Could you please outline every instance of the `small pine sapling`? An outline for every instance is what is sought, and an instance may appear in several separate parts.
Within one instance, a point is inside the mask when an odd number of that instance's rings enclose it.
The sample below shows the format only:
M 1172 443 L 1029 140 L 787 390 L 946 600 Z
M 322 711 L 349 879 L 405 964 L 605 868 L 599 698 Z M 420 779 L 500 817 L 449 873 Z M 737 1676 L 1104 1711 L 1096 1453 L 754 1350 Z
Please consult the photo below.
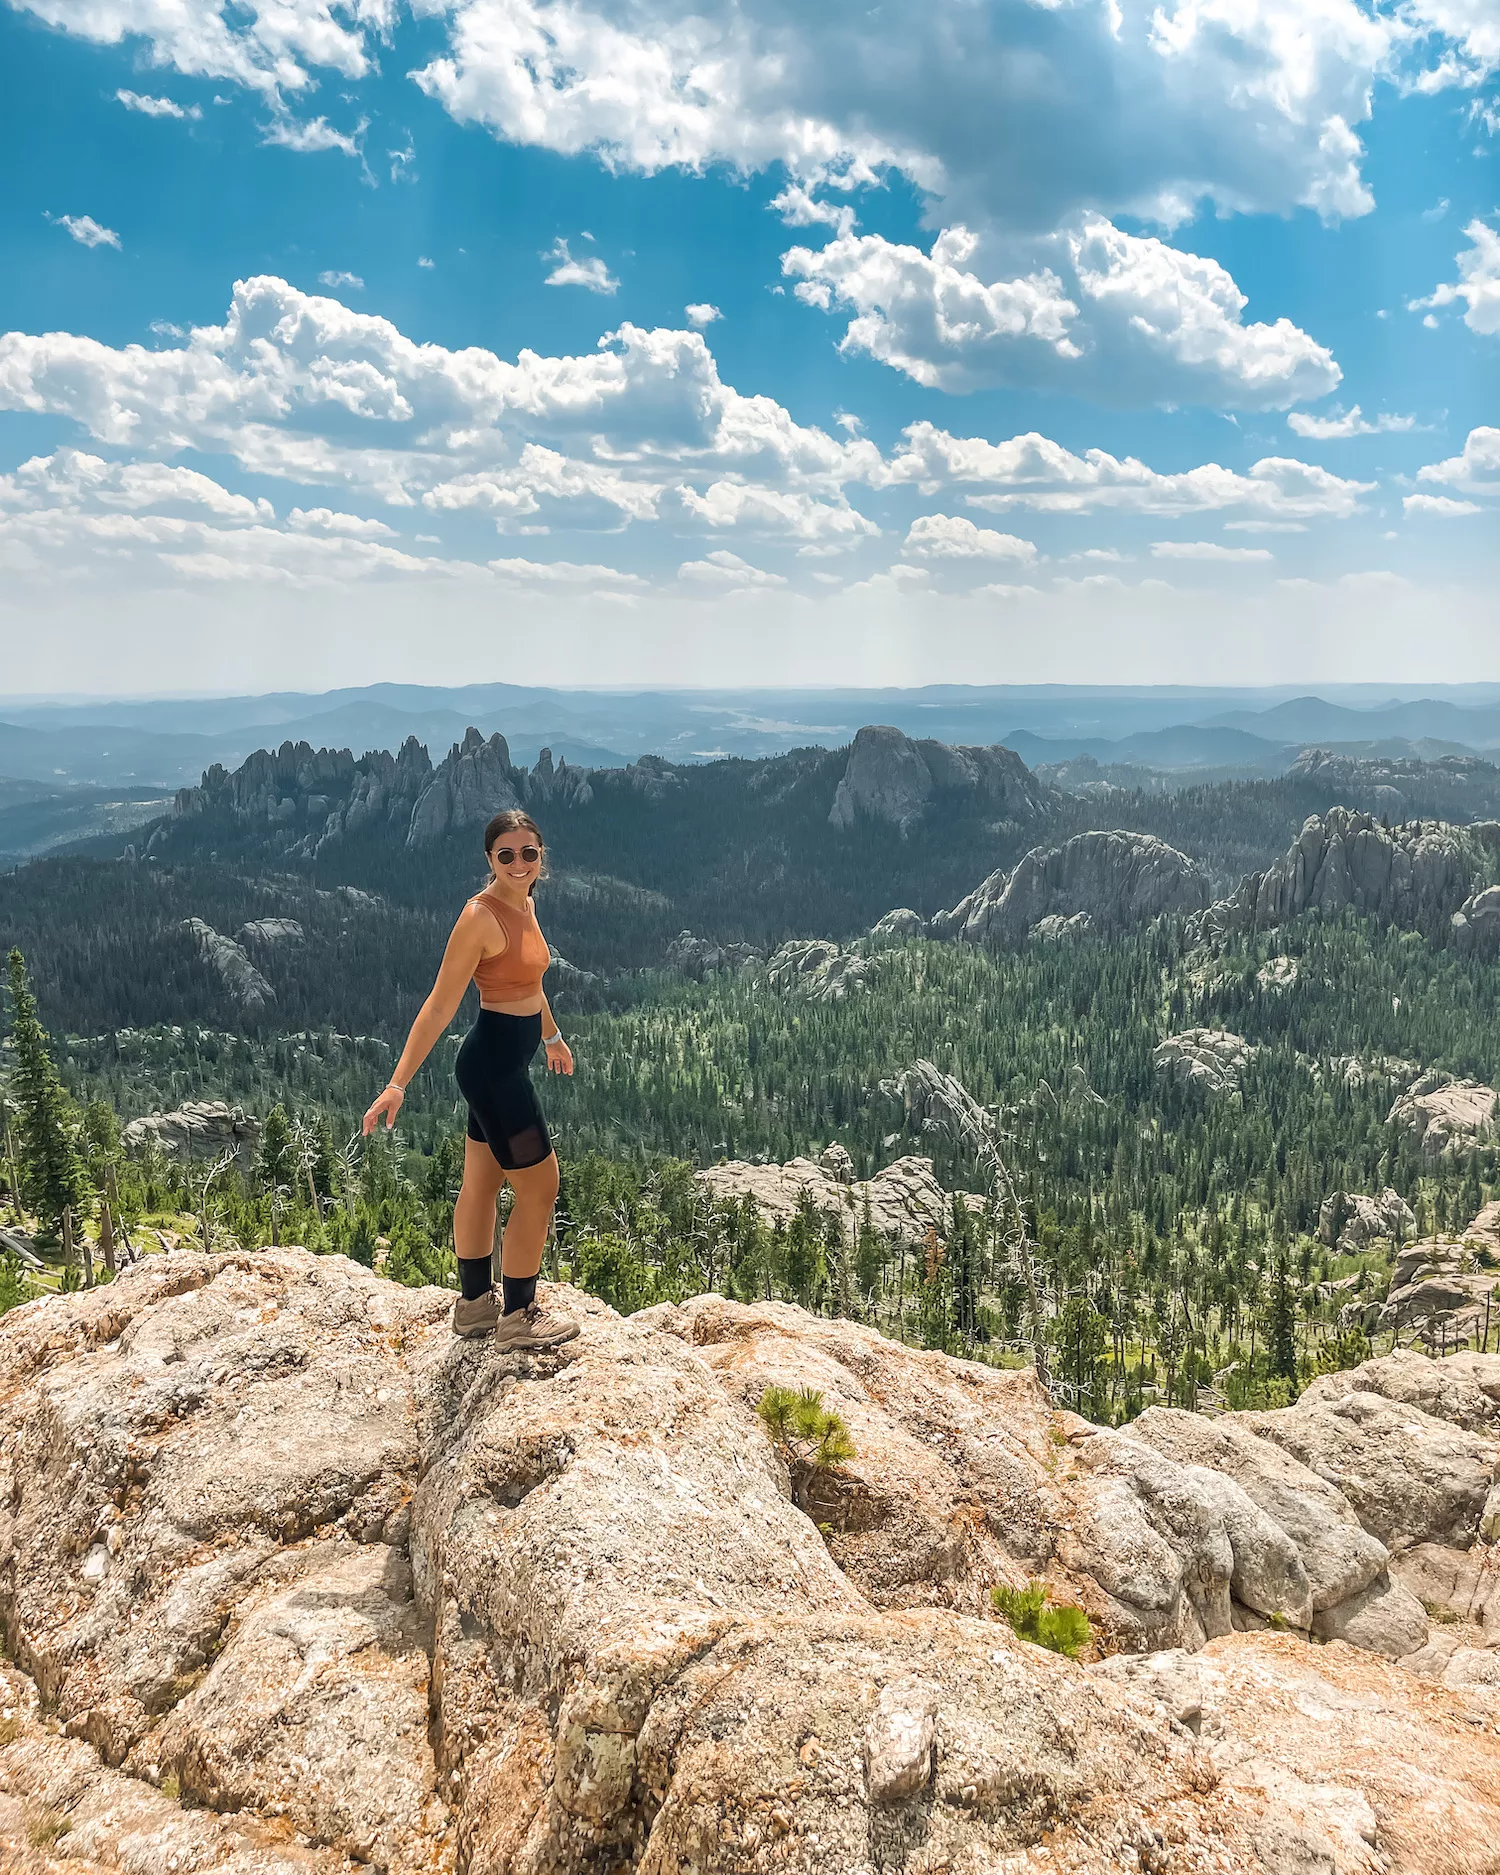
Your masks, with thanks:
M 1092 1628 L 1084 1609 L 1073 1605 L 1050 1603 L 1048 1586 L 1043 1580 L 1033 1579 L 1024 1590 L 998 1585 L 991 1588 L 991 1602 L 996 1611 L 1003 1615 L 1019 1638 L 1073 1659 L 1093 1640 Z

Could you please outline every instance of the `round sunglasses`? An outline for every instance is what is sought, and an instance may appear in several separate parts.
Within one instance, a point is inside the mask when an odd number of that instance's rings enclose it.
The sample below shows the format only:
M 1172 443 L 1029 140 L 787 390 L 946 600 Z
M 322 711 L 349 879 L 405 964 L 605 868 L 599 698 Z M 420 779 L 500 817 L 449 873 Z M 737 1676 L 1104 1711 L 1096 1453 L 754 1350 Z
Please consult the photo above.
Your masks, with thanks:
M 516 856 L 516 849 L 502 846 L 493 849 L 493 856 L 500 865 L 507 867 L 514 863 Z M 521 860 L 528 865 L 537 863 L 541 856 L 540 849 L 534 845 L 524 845 L 519 850 Z

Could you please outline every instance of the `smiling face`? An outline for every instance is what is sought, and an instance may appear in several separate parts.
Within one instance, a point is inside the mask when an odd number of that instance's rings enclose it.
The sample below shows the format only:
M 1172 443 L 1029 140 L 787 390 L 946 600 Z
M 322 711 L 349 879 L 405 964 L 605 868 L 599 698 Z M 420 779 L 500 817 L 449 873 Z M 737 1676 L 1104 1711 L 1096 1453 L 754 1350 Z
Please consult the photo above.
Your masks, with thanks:
M 504 897 L 520 900 L 528 895 L 541 875 L 545 861 L 545 848 L 537 825 L 521 809 L 507 809 L 495 815 L 485 828 L 485 852 L 493 883 Z

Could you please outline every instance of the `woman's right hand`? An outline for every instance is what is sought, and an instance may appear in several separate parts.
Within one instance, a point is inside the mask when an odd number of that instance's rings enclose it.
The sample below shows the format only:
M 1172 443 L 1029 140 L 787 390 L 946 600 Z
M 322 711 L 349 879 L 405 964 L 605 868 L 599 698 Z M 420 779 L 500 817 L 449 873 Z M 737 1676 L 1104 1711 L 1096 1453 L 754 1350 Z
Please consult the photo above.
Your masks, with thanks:
M 374 1132 L 380 1118 L 384 1117 L 387 1131 L 392 1130 L 397 1115 L 404 1101 L 404 1090 L 392 1082 L 380 1094 L 365 1113 L 362 1124 L 362 1134 L 368 1136 Z

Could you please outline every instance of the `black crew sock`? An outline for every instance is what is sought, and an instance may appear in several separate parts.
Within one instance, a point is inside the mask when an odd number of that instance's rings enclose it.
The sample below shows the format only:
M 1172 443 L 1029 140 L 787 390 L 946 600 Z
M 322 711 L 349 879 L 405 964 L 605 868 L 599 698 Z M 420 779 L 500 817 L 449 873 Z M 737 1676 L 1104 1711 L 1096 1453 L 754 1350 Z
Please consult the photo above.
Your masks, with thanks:
M 507 1315 L 530 1306 L 535 1298 L 537 1276 L 523 1277 L 514 1277 L 502 1274 L 503 1315 Z
M 482 1298 L 492 1286 L 492 1266 L 490 1257 L 457 1258 L 462 1299 L 471 1301 Z

